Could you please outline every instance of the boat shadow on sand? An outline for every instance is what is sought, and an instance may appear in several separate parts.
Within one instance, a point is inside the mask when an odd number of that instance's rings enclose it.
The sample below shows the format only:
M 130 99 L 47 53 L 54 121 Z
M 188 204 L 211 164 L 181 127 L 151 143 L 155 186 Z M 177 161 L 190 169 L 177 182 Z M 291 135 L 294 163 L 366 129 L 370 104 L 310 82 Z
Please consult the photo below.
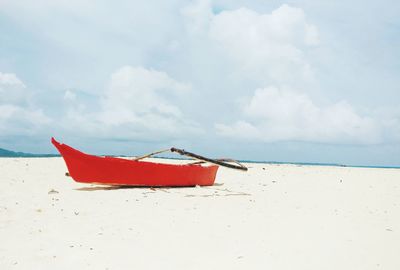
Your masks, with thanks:
M 74 190 L 81 191 L 103 191 L 110 190 L 131 189 L 150 189 L 155 191 L 155 190 L 176 189 L 189 189 L 198 188 L 195 186 L 161 186 L 163 187 L 155 186 L 131 186 L 123 185 L 119 186 L 115 185 L 98 185 L 94 186 L 77 188 Z M 221 186 L 224 184 L 222 183 L 214 183 L 213 187 L 214 186 Z

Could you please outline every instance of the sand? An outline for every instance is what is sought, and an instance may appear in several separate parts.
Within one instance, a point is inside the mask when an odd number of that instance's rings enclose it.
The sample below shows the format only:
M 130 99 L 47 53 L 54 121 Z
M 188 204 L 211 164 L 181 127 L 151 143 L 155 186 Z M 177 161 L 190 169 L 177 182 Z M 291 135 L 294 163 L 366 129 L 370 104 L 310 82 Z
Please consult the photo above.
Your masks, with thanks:
M 0 269 L 232 269 L 375 269 L 400 270 L 400 169 L 386 169 L 258 164 L 248 164 L 251 168 L 247 173 L 226 169 L 219 170 L 215 187 L 154 189 L 146 188 L 114 189 L 76 183 L 64 175 L 66 168 L 61 158 L 2 158 L 0 162 L 1 181 L 0 200 Z

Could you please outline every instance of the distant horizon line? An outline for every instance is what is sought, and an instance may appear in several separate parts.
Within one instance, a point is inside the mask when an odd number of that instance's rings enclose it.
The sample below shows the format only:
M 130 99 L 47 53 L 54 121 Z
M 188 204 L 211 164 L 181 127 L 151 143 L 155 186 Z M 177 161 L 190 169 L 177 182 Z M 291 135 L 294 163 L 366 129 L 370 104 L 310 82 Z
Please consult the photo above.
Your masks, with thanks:
M 355 165 L 335 163 L 317 162 L 302 162 L 280 161 L 244 160 L 239 160 L 239 162 L 247 163 L 262 164 L 290 165 L 309 166 L 326 166 L 339 167 L 362 168 L 371 168 L 392 169 L 400 169 L 400 165 L 398 166 L 369 165 Z M 59 157 L 63 157 L 59 154 L 36 154 L 21 152 L 16 152 L 2 148 L 0 148 L 0 151 L 3 150 L 9 155 L 0 154 L 0 158 L 40 158 Z M 176 157 L 154 156 L 154 158 L 166 159 L 183 160 L 190 160 L 189 158 L 179 157 L 181 158 Z M 120 155 L 97 155 L 100 156 L 125 157 L 132 157 L 134 156 Z

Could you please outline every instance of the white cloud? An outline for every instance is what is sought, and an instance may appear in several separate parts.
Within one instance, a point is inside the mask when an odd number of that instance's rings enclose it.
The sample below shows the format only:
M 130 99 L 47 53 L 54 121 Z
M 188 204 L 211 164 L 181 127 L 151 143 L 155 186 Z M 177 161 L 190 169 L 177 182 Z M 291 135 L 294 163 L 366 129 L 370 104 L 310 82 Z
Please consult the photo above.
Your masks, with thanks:
M 11 73 L 4 73 L 0 72 L 0 85 L 3 86 L 15 86 L 23 88 L 25 88 L 25 86 L 23 83 L 15 74 Z
M 305 14 L 301 8 L 297 8 L 287 5 L 283 5 L 269 13 L 259 13 L 253 10 L 246 8 L 224 11 L 211 17 L 208 26 L 209 37 L 221 47 L 220 55 L 228 57 L 234 61 L 235 68 L 241 72 L 234 73 L 243 78 L 249 78 L 253 85 L 259 87 L 252 96 L 242 100 L 242 106 L 239 110 L 240 115 L 235 114 L 233 124 L 218 123 L 215 126 L 219 135 L 235 138 L 248 139 L 260 142 L 289 141 L 293 140 L 314 142 L 331 143 L 371 144 L 384 142 L 389 137 L 393 140 L 396 136 L 384 134 L 387 132 L 393 134 L 395 130 L 399 128 L 398 122 L 393 118 L 388 117 L 381 119 L 377 115 L 369 116 L 360 115 L 346 100 L 327 105 L 316 104 L 309 95 L 305 94 L 305 89 L 312 88 L 311 92 L 319 92 L 317 80 L 309 53 L 315 46 L 319 45 L 319 36 L 317 27 L 307 21 Z M 263 87 L 271 84 L 277 87 Z
M 32 95 L 23 82 L 13 73 L 0 73 L 0 136 L 25 135 L 32 135 L 34 134 L 51 121 L 40 109 L 37 109 L 28 102 L 29 97 Z
M 10 104 L 0 104 L 0 136 L 25 135 L 35 135 L 40 132 L 42 127 L 47 124 L 51 121 L 41 110 L 26 108 L 21 107 Z
M 313 81 L 314 77 L 311 65 L 305 54 L 306 50 L 311 46 L 317 45 L 319 42 L 317 27 L 307 22 L 305 15 L 302 9 L 289 6 L 290 5 L 284 5 L 268 14 L 261 14 L 246 8 L 242 8 L 230 11 L 224 11 L 214 16 L 211 21 L 209 31 L 211 38 L 219 43 L 225 53 L 237 62 L 243 72 L 247 73 L 247 75 L 262 82 L 269 82 L 272 80 L 277 83 L 286 83 L 296 81 Z
M 65 90 L 64 96 L 64 100 L 71 101 L 75 101 L 76 99 L 76 94 L 71 90 L 67 90 L 66 92 Z
M 26 91 L 26 87 L 24 83 L 13 73 L 4 73 L 0 72 L 0 104 L 10 103 L 15 104 L 19 104 L 26 103 L 30 96 L 30 93 Z
M 213 16 L 213 14 L 211 6 L 211 2 L 208 0 L 198 0 L 189 5 L 185 7 L 180 11 L 186 20 L 186 24 L 185 24 L 187 32 L 190 34 L 192 33 L 197 34 L 201 33 L 208 29 L 211 20 Z
M 358 115 L 352 107 L 345 101 L 326 106 L 317 106 L 308 96 L 288 90 L 284 90 L 274 87 L 266 87 L 268 88 L 257 89 L 252 97 L 244 103 L 242 110 L 244 120 L 240 120 L 231 125 L 219 124 L 216 125 L 217 131 L 220 135 L 236 138 L 257 140 L 266 142 L 277 141 L 291 141 L 295 140 L 304 141 L 332 143 L 349 143 L 360 144 L 380 143 L 382 139 L 381 131 L 382 127 L 376 119 L 369 117 L 365 117 Z
M 130 139 L 141 138 L 141 139 L 158 138 L 174 138 L 201 132 L 197 124 L 187 119 L 176 103 L 180 96 L 191 89 L 190 85 L 176 81 L 166 73 L 141 67 L 136 67 L 126 66 L 117 70 L 111 75 L 111 79 L 108 86 L 100 96 L 100 110 L 90 113 L 85 112 L 85 108 L 80 102 L 75 102 L 68 112 L 66 121 L 69 122 L 68 126 L 73 127 L 79 126 L 88 133 L 93 136 Z
M 133 115 L 157 114 L 175 117 L 181 117 L 182 115 L 179 109 L 167 100 L 172 96 L 176 96 L 185 91 L 189 90 L 191 86 L 176 81 L 163 72 L 153 70 L 149 70 L 142 67 L 134 67 L 126 66 L 121 68 L 112 74 L 110 84 L 104 94 L 102 102 L 104 108 L 106 112 L 118 112 L 129 111 Z M 121 119 L 115 119 L 115 121 L 121 121 Z

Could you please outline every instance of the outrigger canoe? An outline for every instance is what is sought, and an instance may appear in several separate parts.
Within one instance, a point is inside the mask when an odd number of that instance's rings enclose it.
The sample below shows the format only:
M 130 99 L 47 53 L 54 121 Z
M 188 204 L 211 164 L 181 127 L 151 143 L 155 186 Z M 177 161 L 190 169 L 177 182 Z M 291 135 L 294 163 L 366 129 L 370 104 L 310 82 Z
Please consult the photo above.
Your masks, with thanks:
M 239 163 L 235 165 L 223 162 L 227 160 L 216 160 L 207 158 L 176 148 L 167 149 L 182 155 L 186 155 L 202 161 L 199 162 L 186 164 L 169 164 L 143 161 L 142 159 L 167 150 L 155 152 L 132 160 L 123 158 L 90 155 L 77 150 L 65 144 L 60 143 L 52 137 L 51 142 L 56 147 L 63 158 L 66 164 L 68 171 L 67 175 L 71 176 L 76 182 L 98 184 L 125 186 L 212 186 L 214 183 L 219 166 L 224 166 L 235 169 L 246 170 L 248 169 Z M 205 166 L 204 162 L 213 163 Z

